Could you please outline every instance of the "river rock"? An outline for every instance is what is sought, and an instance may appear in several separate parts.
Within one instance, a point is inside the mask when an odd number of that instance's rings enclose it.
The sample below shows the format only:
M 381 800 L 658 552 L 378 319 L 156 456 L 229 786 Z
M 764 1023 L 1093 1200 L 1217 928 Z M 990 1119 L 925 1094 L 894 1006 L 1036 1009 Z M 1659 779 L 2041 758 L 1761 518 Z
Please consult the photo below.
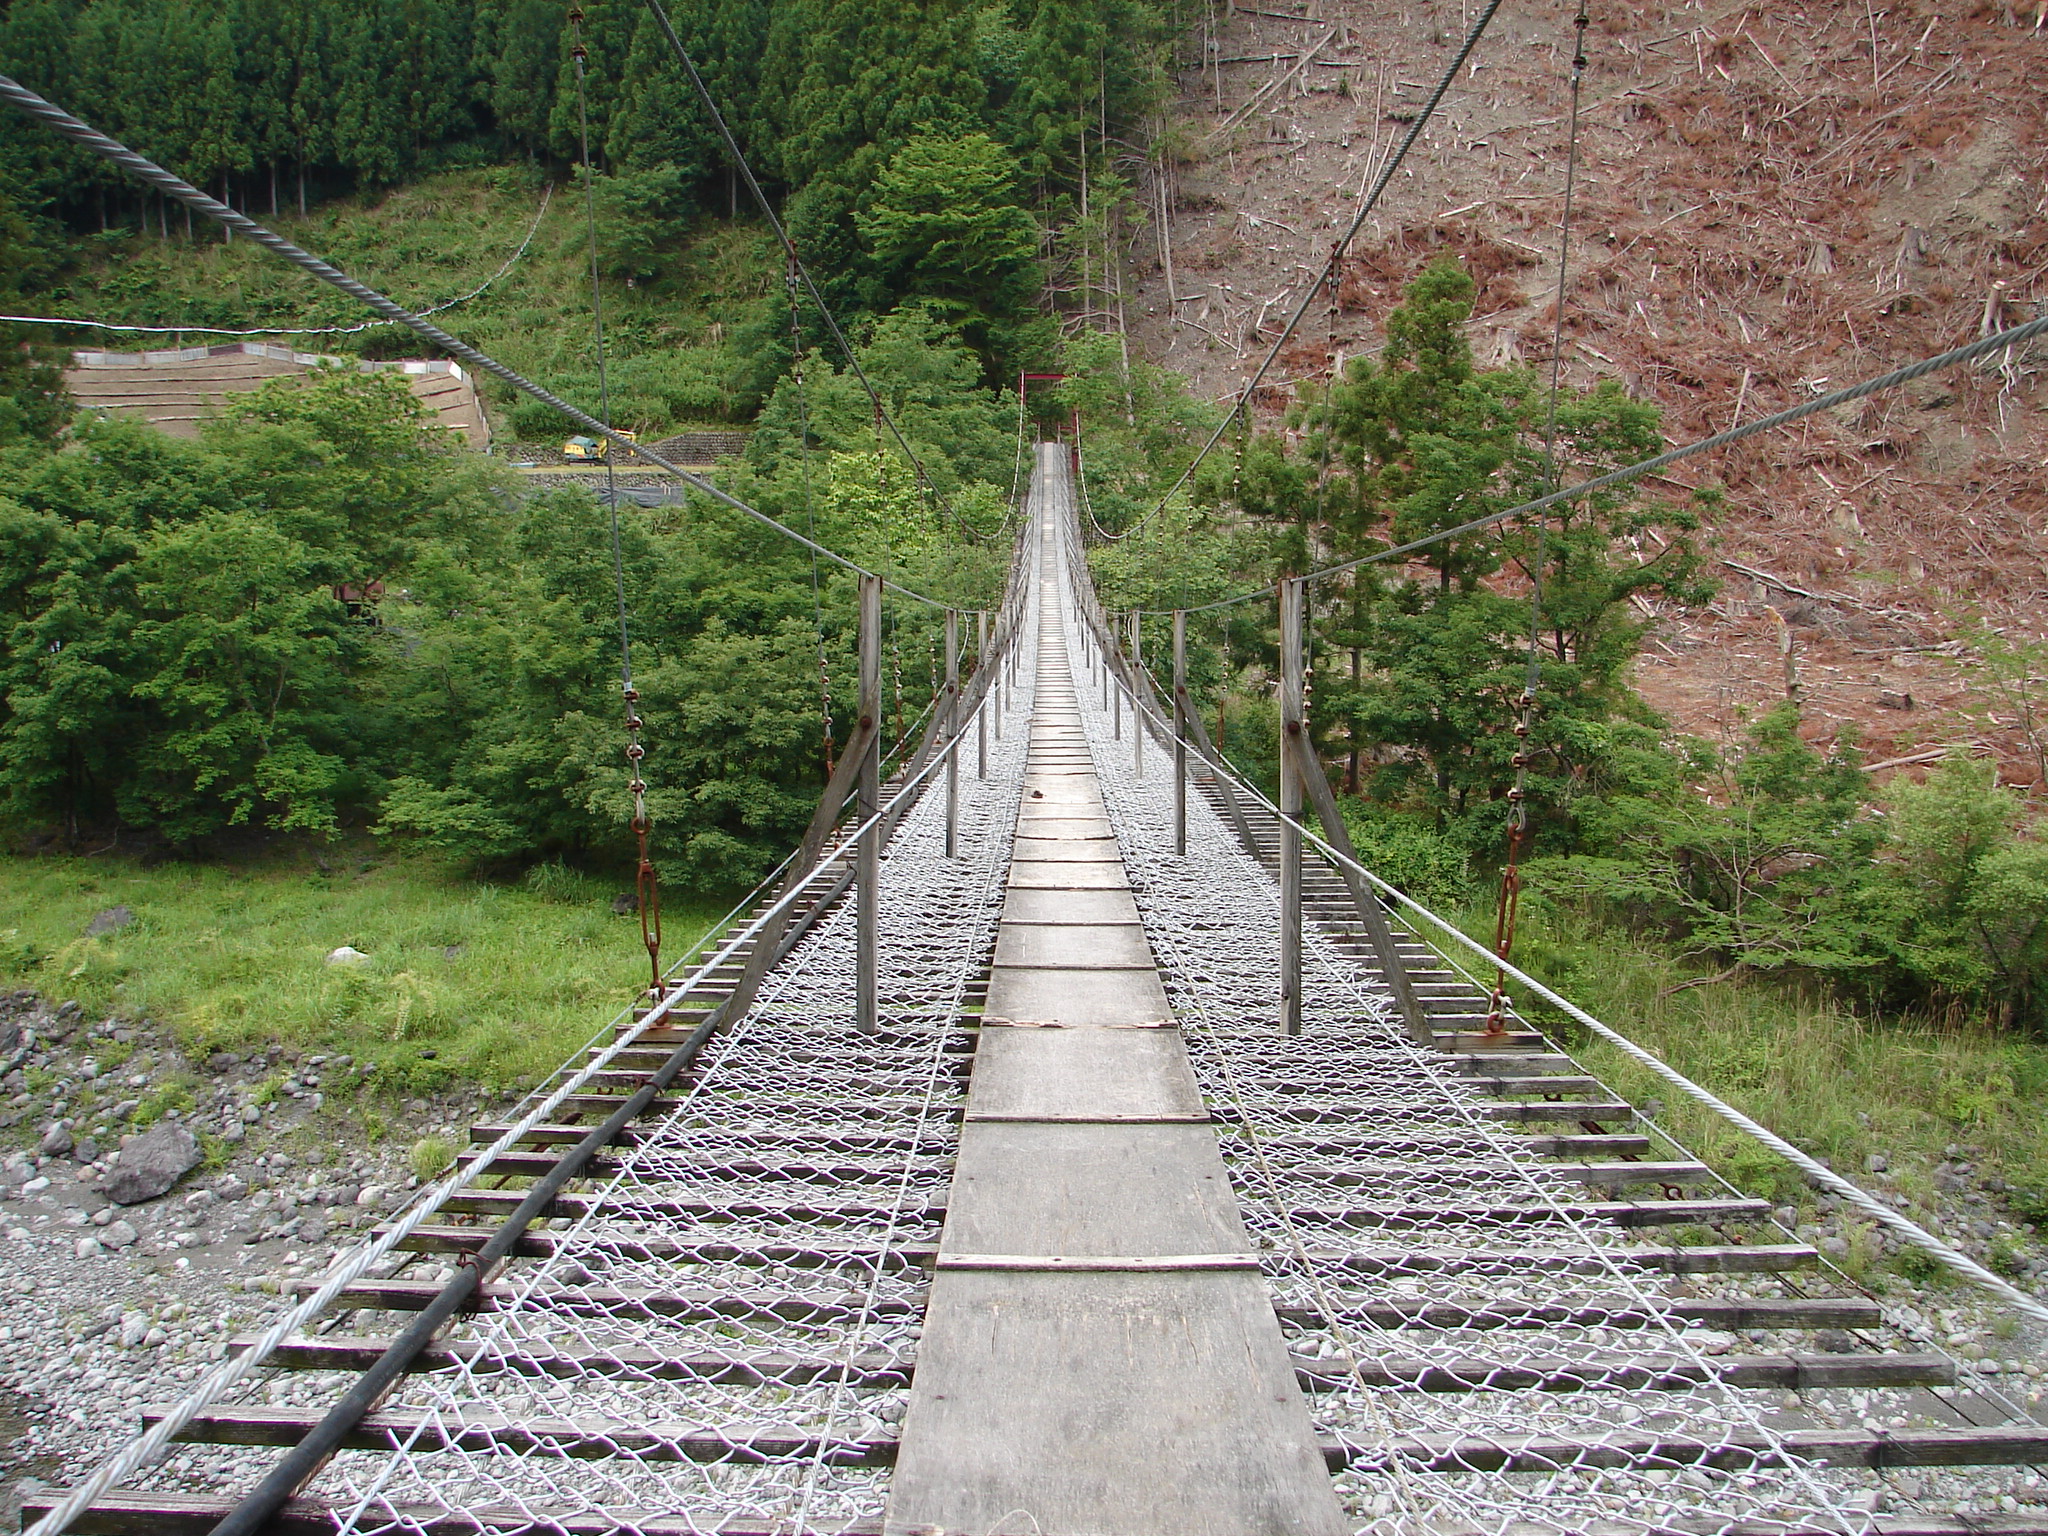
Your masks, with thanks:
M 122 1150 L 115 1167 L 107 1179 L 104 1192 L 115 1203 L 127 1205 L 154 1199 L 166 1193 L 180 1177 L 201 1161 L 200 1150 L 192 1133 L 182 1125 L 163 1124 L 132 1140 Z
M 139 1234 L 136 1228 L 126 1220 L 114 1220 L 103 1229 L 98 1241 L 109 1248 L 118 1249 L 130 1246 L 138 1240 Z
M 64 1156 L 72 1151 L 75 1144 L 71 1131 L 60 1121 L 49 1128 L 40 1140 L 38 1148 L 40 1155 L 48 1157 Z

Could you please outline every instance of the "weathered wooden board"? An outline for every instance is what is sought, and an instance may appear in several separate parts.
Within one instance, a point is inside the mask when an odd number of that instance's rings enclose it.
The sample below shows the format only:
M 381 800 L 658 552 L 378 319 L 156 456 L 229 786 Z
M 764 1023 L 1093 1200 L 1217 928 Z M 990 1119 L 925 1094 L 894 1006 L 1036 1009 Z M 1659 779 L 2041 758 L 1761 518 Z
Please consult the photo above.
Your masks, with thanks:
M 1028 889 L 1012 888 L 1007 895 L 998 943 L 1013 923 L 1028 923 L 1038 925 L 1074 925 L 1137 924 L 1139 920 L 1134 899 L 1127 888 L 1115 890 Z
M 1025 967 L 1092 969 L 1153 968 L 1154 960 L 1143 929 L 1138 924 L 1062 925 L 1006 922 L 1000 927 L 994 962 L 996 968 Z
M 1241 1252 L 1251 1248 L 1211 1130 L 1206 1124 L 969 1123 L 963 1129 L 959 1169 L 952 1183 L 940 1252 L 1140 1256 Z
M 944 1271 L 937 1273 L 884 1526 L 891 1533 L 1026 1531 L 1049 1536 L 1334 1536 L 1345 1528 L 1260 1276 L 1239 1270 L 1165 1274 Z
M 1004 968 L 992 972 L 986 1008 L 988 1014 L 1017 1020 L 1056 1021 L 1071 1026 L 1100 1026 L 1158 1022 L 1172 1016 L 1158 973 L 1151 969 L 1094 969 Z
M 1027 861 L 1013 862 L 1008 884 L 1011 889 L 1129 889 L 1121 860 L 1094 863 Z
M 980 1037 L 977 1068 L 967 1110 L 969 1121 L 982 1114 L 1067 1120 L 1093 1115 L 1201 1114 L 1204 1107 L 1178 1033 L 1170 1030 L 1085 1029 L 985 1030 Z

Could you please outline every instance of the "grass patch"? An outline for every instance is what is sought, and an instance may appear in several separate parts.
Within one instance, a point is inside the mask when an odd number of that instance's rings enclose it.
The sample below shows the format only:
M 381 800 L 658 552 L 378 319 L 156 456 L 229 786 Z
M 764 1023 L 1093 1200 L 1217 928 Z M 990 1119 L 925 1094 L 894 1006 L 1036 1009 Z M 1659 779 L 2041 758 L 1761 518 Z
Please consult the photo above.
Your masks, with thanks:
M 91 1015 L 153 1019 L 168 1027 L 190 1057 L 221 1048 L 245 1051 L 270 1042 L 382 1064 L 387 1082 L 430 1089 L 454 1081 L 496 1088 L 528 1085 L 558 1065 L 644 984 L 646 962 L 636 919 L 609 910 L 625 883 L 552 868 L 542 890 L 481 882 L 429 857 L 348 857 L 330 850 L 328 873 L 309 858 L 282 854 L 239 865 L 138 864 L 106 858 L 14 857 L 0 859 L 0 910 L 15 914 L 0 935 L 0 981 L 83 1002 Z M 724 901 L 677 892 L 664 899 L 669 932 L 687 944 L 725 911 Z M 94 914 L 122 904 L 134 911 L 131 924 L 96 938 L 82 936 Z M 327 965 L 327 953 L 346 944 L 369 956 L 355 965 Z
M 1867 1017 L 1818 992 L 1765 979 L 1735 980 L 1670 992 L 1697 974 L 1642 937 L 1524 898 L 1516 964 L 1773 1131 L 1868 1189 L 1895 1189 L 1919 1201 L 1934 1194 L 1933 1171 L 1953 1147 L 1986 1178 L 2005 1181 L 2017 1219 L 2038 1220 L 2030 1201 L 2048 1205 L 2048 1143 L 2040 1134 L 2048 1109 L 2048 1042 L 2026 1035 L 1898 1017 Z M 1795 1169 L 1562 1015 L 1518 995 L 1523 1012 L 1562 1040 L 1581 1062 L 1631 1101 L 1663 1100 L 1659 1123 L 1746 1192 L 1806 1209 L 1815 1197 Z M 1466 932 L 1491 937 L 1492 912 L 1472 910 L 1463 919 Z M 1871 1153 L 1888 1160 L 1884 1177 L 1866 1170 Z

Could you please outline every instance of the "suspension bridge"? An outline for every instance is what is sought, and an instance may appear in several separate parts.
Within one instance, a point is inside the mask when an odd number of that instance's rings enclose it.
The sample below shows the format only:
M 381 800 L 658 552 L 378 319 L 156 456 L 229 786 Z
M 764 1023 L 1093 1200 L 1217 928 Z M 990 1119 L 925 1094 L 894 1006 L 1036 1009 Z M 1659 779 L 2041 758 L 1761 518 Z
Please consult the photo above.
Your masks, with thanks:
M 869 741 L 853 743 L 808 844 L 714 943 L 503 1123 L 477 1125 L 460 1170 L 331 1271 L 186 1403 L 147 1410 L 149 1435 L 75 1508 L 53 1495 L 24 1513 L 102 1536 L 219 1531 L 681 1533 L 1880 1532 L 2048 1531 L 2048 1519 L 1902 1518 L 1875 1513 L 1899 1468 L 1949 1477 L 2048 1457 L 2048 1429 L 1910 1331 L 1528 1026 L 1484 1034 L 1490 990 L 1415 918 L 1365 887 L 1177 724 L 1097 608 L 1079 549 L 1069 447 L 1035 448 L 1024 537 L 984 666 L 944 698 L 924 747 L 884 782 Z M 261 1385 L 277 1369 L 326 1373 L 334 1407 L 271 1406 Z M 868 588 L 863 718 L 879 712 L 878 581 Z M 418 1253 L 453 1261 L 446 1280 L 392 1272 Z
M 1218 603 L 1278 603 L 1281 793 L 1269 802 L 1209 742 L 1186 689 L 1186 612 L 1172 613 L 1172 676 L 1163 683 L 1095 595 L 1083 549 L 1076 447 L 1035 444 L 1006 593 L 963 676 L 962 612 L 946 608 L 945 679 L 922 730 L 884 755 L 882 578 L 680 467 L 4 78 L 0 99 L 728 508 L 795 540 L 859 578 L 858 717 L 800 847 L 687 961 L 654 965 L 646 995 L 503 1120 L 474 1126 L 458 1166 L 325 1272 L 106 1463 L 22 1510 L 35 1536 L 468 1536 L 1274 1536 L 1553 1533 L 1905 1536 L 2048 1531 L 2048 1515 L 1956 1515 L 1991 1471 L 2048 1461 L 2048 1433 L 2017 1399 L 1944 1353 L 1922 1319 L 1863 1290 L 1515 1013 L 1502 981 L 1578 1023 L 1796 1167 L 1825 1194 L 2039 1322 L 2048 1310 L 1422 908 L 1357 861 L 1309 738 L 1304 577 Z M 2043 333 L 2044 318 L 1493 516 L 1505 520 Z M 676 53 L 766 214 L 835 339 L 845 342 L 678 42 Z M 278 1402 L 267 1386 L 283 1371 L 316 1373 L 326 1404 Z M 625 687 L 637 829 L 646 825 L 629 665 Z

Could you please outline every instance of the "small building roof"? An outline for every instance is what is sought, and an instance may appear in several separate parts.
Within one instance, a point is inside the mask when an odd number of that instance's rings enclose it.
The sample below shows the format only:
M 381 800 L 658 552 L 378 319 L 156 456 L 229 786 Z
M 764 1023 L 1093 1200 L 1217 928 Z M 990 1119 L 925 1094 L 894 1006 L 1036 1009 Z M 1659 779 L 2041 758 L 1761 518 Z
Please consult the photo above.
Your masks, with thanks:
M 489 425 L 472 379 L 459 364 L 445 360 L 361 361 L 301 352 L 273 344 L 246 342 L 228 345 L 128 353 L 79 351 L 64 374 L 66 387 L 83 410 L 137 416 L 170 436 L 196 437 L 201 422 L 215 413 L 226 395 L 256 389 L 274 377 L 308 373 L 324 367 L 353 368 L 362 372 L 402 371 L 410 388 L 444 429 L 460 434 L 467 445 L 480 451 L 489 444 Z

